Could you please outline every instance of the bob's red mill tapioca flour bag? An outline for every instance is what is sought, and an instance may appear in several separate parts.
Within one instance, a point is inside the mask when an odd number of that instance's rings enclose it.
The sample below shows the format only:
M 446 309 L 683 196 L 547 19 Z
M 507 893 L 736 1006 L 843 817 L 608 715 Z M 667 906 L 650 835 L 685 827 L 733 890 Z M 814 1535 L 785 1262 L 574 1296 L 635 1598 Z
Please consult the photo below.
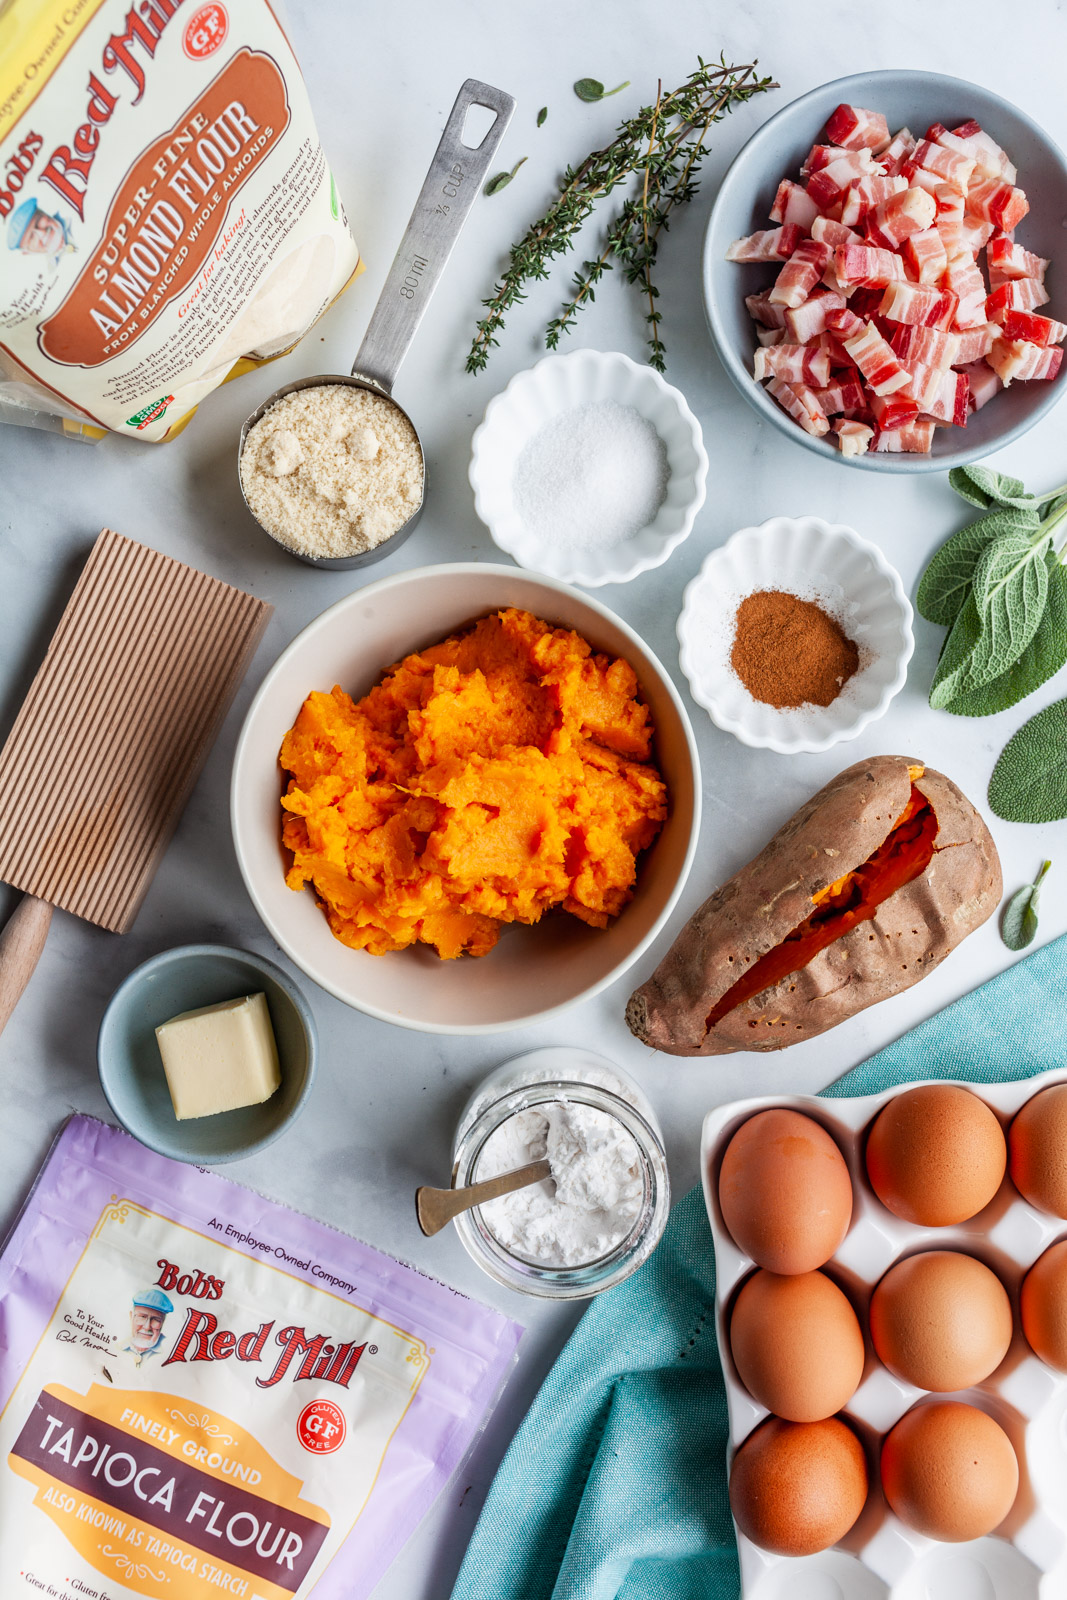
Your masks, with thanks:
M 367 1595 L 461 1460 L 490 1410 L 513 1359 L 521 1330 L 511 1321 L 393 1259 L 215 1175 L 153 1154 L 122 1132 L 83 1116 L 65 1125 L 0 1258 L 0 1592 L 4 1600 L 145 1600 L 306 1600 L 356 1600 Z
M 0 418 L 93 439 L 107 430 L 154 442 L 174 435 L 200 401 L 226 378 L 292 347 L 360 269 L 360 259 L 320 143 L 296 59 L 265 0 L 0 0 Z

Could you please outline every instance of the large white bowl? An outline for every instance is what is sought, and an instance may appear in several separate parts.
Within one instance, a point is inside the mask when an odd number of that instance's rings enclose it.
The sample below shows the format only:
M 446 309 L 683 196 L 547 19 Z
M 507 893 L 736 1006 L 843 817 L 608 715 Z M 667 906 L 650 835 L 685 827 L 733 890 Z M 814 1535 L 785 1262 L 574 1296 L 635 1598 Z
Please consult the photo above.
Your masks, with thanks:
M 488 405 L 483 422 L 474 434 L 469 475 L 478 515 L 487 526 L 495 543 L 523 567 L 588 587 L 629 581 L 639 574 L 662 564 L 688 535 L 705 498 L 708 466 L 700 425 L 679 390 L 668 384 L 653 368 L 635 362 L 625 354 L 584 349 L 562 356 L 551 355 L 519 374 Z M 513 479 L 520 454 L 538 431 L 568 410 L 604 401 L 633 408 L 655 428 L 666 449 L 669 476 L 665 498 L 652 522 L 625 540 L 605 548 L 583 550 L 578 544 L 547 545 L 524 525 L 515 507 Z
M 743 529 L 710 555 L 687 588 L 677 627 L 681 665 L 695 699 L 708 711 L 713 721 L 745 744 L 782 753 L 817 752 L 854 736 L 883 714 L 904 683 L 914 645 L 911 608 L 899 576 L 877 547 L 850 528 L 811 516 L 800 518 L 774 517 L 760 526 Z M 830 706 L 805 705 L 781 710 L 753 698 L 729 664 L 738 605 L 747 595 L 763 590 L 782 590 L 816 602 L 838 620 L 860 650 L 860 667 Z
M 299 634 L 268 672 L 247 714 L 236 750 L 231 784 L 231 819 L 237 859 L 251 897 L 268 930 L 298 967 L 337 998 L 381 1020 L 424 1031 L 463 1034 L 496 1032 L 544 1018 L 603 989 L 637 960 L 665 925 L 691 867 L 699 829 L 701 798 L 698 755 L 687 713 L 665 670 L 637 634 L 610 611 L 559 582 L 502 566 L 473 563 L 424 567 L 368 584 L 328 609 Z M 286 888 L 280 831 L 283 779 L 277 752 L 309 691 L 340 684 L 357 698 L 369 690 L 385 669 L 413 650 L 434 643 L 486 613 L 512 605 L 583 634 L 596 649 L 627 659 L 634 668 L 656 729 L 655 755 L 670 790 L 670 815 L 651 850 L 640 859 L 635 897 L 608 930 L 593 930 L 565 913 L 550 914 L 537 927 L 509 927 L 487 957 L 442 961 L 424 945 L 377 958 L 336 941 L 310 890 L 297 894 Z

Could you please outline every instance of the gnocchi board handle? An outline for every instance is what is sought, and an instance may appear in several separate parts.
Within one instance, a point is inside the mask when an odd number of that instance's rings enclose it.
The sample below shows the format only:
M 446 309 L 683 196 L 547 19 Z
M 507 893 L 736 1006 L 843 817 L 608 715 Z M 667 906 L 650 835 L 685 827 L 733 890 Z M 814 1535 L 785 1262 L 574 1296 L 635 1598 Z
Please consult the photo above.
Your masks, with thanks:
M 4 1029 L 37 965 L 44 948 L 53 913 L 53 904 L 27 893 L 22 899 L 0 934 L 0 1033 Z

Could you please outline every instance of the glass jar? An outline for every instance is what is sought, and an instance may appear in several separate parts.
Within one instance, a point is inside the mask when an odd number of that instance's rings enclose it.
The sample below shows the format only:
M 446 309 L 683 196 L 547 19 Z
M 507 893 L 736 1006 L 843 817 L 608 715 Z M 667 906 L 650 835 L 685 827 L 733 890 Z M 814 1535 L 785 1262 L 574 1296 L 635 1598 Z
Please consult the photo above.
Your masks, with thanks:
M 664 1230 L 670 1205 L 669 1180 L 662 1136 L 653 1108 L 640 1087 L 613 1063 L 591 1052 L 571 1047 L 551 1047 L 529 1053 L 499 1066 L 475 1091 L 460 1116 L 453 1147 L 452 1187 L 465 1187 L 480 1180 L 479 1163 L 490 1137 L 517 1113 L 547 1103 L 565 1101 L 615 1117 L 635 1144 L 643 1192 L 639 1209 L 626 1235 L 606 1253 L 581 1265 L 551 1266 L 521 1258 L 499 1242 L 476 1207 L 461 1214 L 454 1221 L 467 1253 L 497 1282 L 524 1293 L 551 1299 L 578 1299 L 595 1295 L 623 1280 L 647 1259 Z

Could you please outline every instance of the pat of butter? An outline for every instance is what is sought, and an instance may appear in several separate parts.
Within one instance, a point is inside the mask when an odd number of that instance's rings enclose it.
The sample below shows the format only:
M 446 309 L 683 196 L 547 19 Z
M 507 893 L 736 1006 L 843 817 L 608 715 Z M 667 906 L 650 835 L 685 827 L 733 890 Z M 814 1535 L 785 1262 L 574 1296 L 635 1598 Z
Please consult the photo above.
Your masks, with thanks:
M 281 1079 L 277 1050 L 265 994 L 258 993 L 177 1015 L 155 1029 L 176 1119 L 199 1118 L 264 1102 L 280 1087 Z

